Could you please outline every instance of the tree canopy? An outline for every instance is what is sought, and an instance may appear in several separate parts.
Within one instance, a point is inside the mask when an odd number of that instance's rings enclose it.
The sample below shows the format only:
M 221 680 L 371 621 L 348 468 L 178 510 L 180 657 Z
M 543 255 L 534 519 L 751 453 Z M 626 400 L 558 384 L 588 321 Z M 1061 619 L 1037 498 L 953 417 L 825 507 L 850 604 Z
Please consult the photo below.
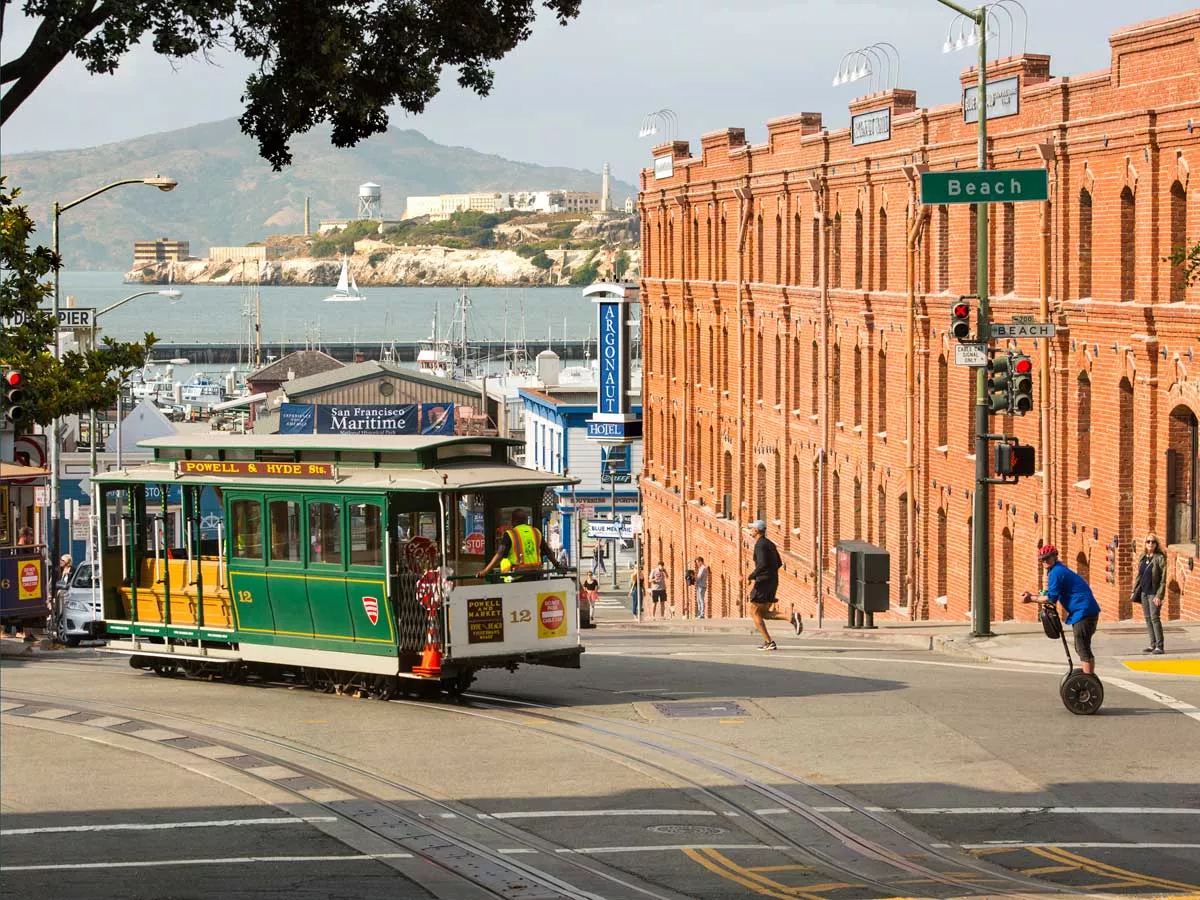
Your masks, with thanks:
M 50 311 L 42 305 L 53 291 L 52 273 L 59 261 L 52 251 L 42 246 L 30 247 L 30 240 L 35 227 L 24 206 L 18 205 L 19 190 L 9 190 L 0 176 L 0 320 L 23 319 L 21 326 L 0 328 L 0 359 L 6 368 L 20 369 L 25 380 L 22 406 L 29 414 L 25 426 L 32 424 L 48 425 L 53 419 L 115 404 L 121 378 L 143 363 L 155 336 L 146 333 L 144 343 L 119 343 L 107 338 L 95 349 L 68 352 L 56 360 L 50 349 L 56 337 L 57 325 Z
M 47 76 L 69 55 L 77 57 L 92 74 L 113 74 L 132 47 L 148 37 L 156 53 L 177 59 L 228 49 L 257 64 L 246 83 L 241 128 L 258 143 L 260 155 L 277 170 L 291 163 L 290 139 L 326 121 L 332 126 L 332 144 L 345 148 L 388 128 L 387 108 L 397 104 L 410 113 L 420 113 L 437 92 L 444 67 L 458 70 L 458 84 L 483 96 L 491 91 L 494 74 L 490 66 L 528 38 L 539 7 L 537 0 L 25 0 L 21 10 L 39 24 L 25 51 L 0 66 L 0 126 L 31 97 Z M 578 15 L 581 0 L 540 0 L 562 25 Z M 12 0 L 0 0 L 0 30 L 12 5 Z

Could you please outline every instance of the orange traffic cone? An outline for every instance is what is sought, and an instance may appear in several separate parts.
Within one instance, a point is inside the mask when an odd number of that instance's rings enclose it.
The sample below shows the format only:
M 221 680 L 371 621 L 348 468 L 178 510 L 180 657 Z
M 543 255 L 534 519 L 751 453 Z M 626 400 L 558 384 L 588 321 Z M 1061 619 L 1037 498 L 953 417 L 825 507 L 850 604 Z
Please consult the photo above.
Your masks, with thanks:
M 421 664 L 413 668 L 413 673 L 424 677 L 438 677 L 441 673 L 441 662 L 442 656 L 439 641 L 436 632 L 436 620 L 432 614 L 428 619 L 429 623 L 427 630 L 427 640 L 423 651 Z

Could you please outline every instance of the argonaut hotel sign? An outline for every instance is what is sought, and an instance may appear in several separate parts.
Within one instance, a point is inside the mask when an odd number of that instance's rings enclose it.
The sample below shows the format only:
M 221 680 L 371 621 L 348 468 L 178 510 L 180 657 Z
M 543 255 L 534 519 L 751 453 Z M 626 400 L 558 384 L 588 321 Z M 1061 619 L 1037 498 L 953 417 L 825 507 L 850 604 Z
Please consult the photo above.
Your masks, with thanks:
M 637 298 L 637 287 L 614 283 L 596 283 L 583 290 L 583 296 L 597 302 L 598 326 L 599 379 L 597 412 L 588 423 L 587 437 L 605 441 L 622 442 L 641 435 L 641 422 L 629 413 L 630 364 L 629 303 Z

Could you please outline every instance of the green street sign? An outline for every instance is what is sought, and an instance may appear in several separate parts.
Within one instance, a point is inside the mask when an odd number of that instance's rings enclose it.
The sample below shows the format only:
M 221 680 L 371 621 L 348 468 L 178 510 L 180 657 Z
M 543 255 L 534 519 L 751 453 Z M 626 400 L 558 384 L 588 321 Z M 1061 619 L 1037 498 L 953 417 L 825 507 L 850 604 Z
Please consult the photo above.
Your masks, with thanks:
M 959 203 L 996 203 L 1030 201 L 1044 201 L 1048 199 L 1048 178 L 1046 169 L 1020 169 L 1016 170 L 969 170 L 946 172 L 926 172 L 921 174 L 921 199 L 923 204 L 928 205 Z

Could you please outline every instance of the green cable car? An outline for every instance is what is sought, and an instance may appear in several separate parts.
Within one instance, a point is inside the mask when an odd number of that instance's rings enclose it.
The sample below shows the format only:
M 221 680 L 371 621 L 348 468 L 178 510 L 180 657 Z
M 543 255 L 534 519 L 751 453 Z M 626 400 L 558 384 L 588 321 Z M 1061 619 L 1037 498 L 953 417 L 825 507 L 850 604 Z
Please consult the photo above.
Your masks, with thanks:
M 160 673 L 302 681 L 322 690 L 365 693 L 385 699 L 405 690 L 462 692 L 482 667 L 515 668 L 522 663 L 578 668 L 581 653 L 576 585 L 570 574 L 537 567 L 491 580 L 474 577 L 491 558 L 515 511 L 541 523 L 545 489 L 570 482 L 567 478 L 518 466 L 508 460 L 514 440 L 475 436 L 231 435 L 214 433 L 150 439 L 141 444 L 155 452 L 152 462 L 97 476 L 103 544 L 97 557 L 102 573 L 103 610 L 109 650 L 130 656 L 132 665 Z

